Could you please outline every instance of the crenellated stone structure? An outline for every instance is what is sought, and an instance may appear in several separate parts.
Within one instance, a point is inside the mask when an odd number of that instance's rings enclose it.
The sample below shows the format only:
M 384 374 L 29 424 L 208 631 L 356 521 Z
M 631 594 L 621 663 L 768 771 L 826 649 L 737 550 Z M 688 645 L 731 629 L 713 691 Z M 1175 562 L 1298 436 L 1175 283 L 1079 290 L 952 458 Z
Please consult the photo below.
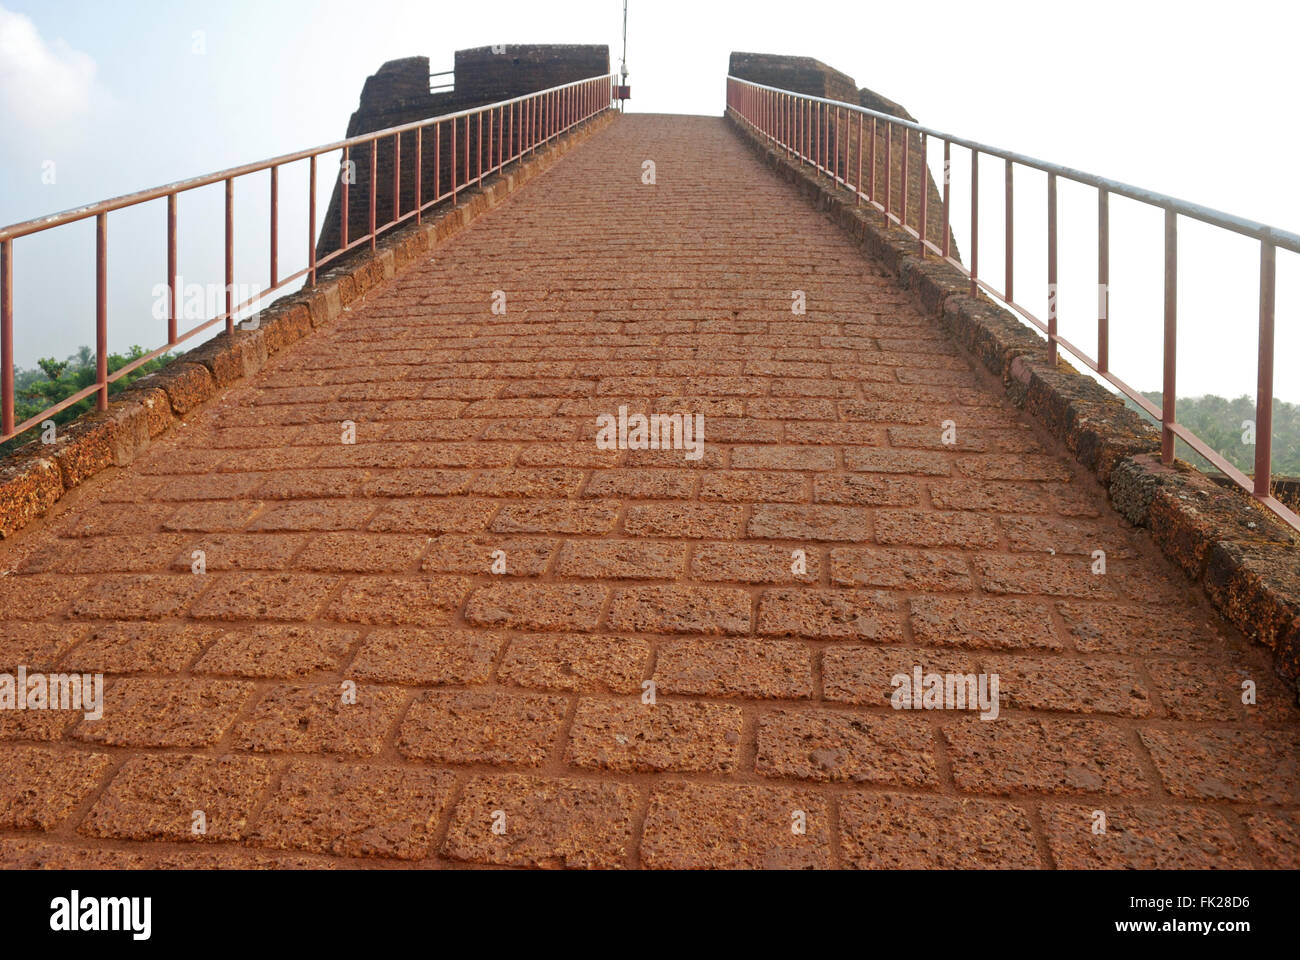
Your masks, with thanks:
M 541 45 L 498 45 L 456 51 L 453 89 L 434 93 L 430 89 L 430 60 L 425 56 L 414 56 L 386 62 L 364 83 L 357 110 L 351 116 L 345 137 L 351 137 L 512 98 L 609 72 L 608 46 L 597 45 L 545 44 Z M 350 241 L 369 233 L 370 149 L 364 147 L 350 151 L 356 181 L 349 185 L 348 237 Z M 382 226 L 393 219 L 394 146 L 392 137 L 380 142 L 376 158 L 376 226 Z M 415 209 L 416 133 L 401 135 L 400 213 Z M 340 247 L 342 190 L 337 182 L 317 244 L 318 257 L 327 255 Z M 435 133 L 426 129 L 421 147 L 423 203 L 435 194 Z M 445 126 L 436 153 L 439 165 L 436 182 L 446 191 L 452 174 L 451 129 Z M 465 134 L 462 125 L 457 143 L 457 183 L 464 183 Z M 479 142 L 477 126 L 471 125 L 468 143 L 471 169 L 476 169 Z M 514 146 L 519 131 L 505 130 Z M 489 144 L 484 134 L 482 147 L 485 153 Z

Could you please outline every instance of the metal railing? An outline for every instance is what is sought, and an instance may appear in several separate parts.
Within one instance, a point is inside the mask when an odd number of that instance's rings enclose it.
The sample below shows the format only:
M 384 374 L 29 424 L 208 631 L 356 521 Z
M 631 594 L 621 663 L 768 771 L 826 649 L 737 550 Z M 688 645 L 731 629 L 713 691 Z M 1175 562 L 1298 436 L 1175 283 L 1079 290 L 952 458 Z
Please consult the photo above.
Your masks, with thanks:
M 1160 423 L 1162 461 L 1172 462 L 1176 437 L 1292 527 L 1300 531 L 1300 517 L 1270 494 L 1271 476 L 1276 249 L 1300 253 L 1300 235 L 1138 187 L 969 140 L 849 103 L 798 93 L 727 76 L 727 109 L 761 136 L 846 189 L 918 240 L 918 255 L 936 254 L 969 278 L 972 295 L 981 290 L 1009 306 L 1044 333 L 1053 365 L 1062 347 Z M 1177 269 L 1177 218 L 1185 217 L 1260 241 L 1259 323 L 1254 476 L 1246 476 L 1176 419 Z M 1164 324 L 1162 404 L 1158 407 L 1111 371 L 1109 351 L 1109 196 L 1113 194 L 1164 210 Z M 1095 359 L 1057 333 L 1057 178 L 1096 188 L 1098 199 L 1098 347 Z M 1047 173 L 1047 322 L 1013 298 L 1013 170 L 1019 166 Z M 979 276 L 979 156 L 999 157 L 1005 164 L 1005 291 L 999 291 Z M 971 152 L 971 232 L 968 268 L 950 253 L 951 186 L 948 175 L 953 144 Z M 942 236 L 938 244 L 928 237 L 928 146 L 931 138 L 943 143 Z M 915 224 L 908 223 L 908 196 L 912 171 L 907 158 L 914 135 L 920 140 L 919 209 Z M 902 134 L 902 202 L 897 212 L 892 204 L 893 146 L 896 127 Z M 884 124 L 884 202 L 877 188 L 877 135 Z M 864 180 L 864 143 L 868 173 Z
M 366 242 L 374 250 L 377 236 L 413 218 L 420 223 L 423 212 L 484 179 L 611 106 L 614 74 L 605 74 L 479 107 L 418 121 L 164 185 L 0 228 L 0 442 L 6 441 L 94 393 L 98 410 L 107 409 L 110 384 L 224 319 L 229 335 L 239 312 L 301 278 L 314 285 L 319 268 Z M 15 418 L 13 335 L 13 274 L 15 239 L 94 217 L 96 222 L 96 382 L 16 425 Z M 167 343 L 108 373 L 108 215 L 115 211 L 164 198 L 167 204 L 167 285 L 168 297 Z M 224 182 L 225 311 L 184 332 L 178 330 L 179 275 L 177 267 L 177 198 L 181 193 Z M 234 186 L 237 179 L 269 170 L 269 287 L 240 303 L 234 302 Z M 317 256 L 317 160 L 320 155 L 342 150 L 341 170 L 347 168 L 351 151 L 369 146 L 369 232 L 349 241 L 349 177 L 341 176 L 340 244 L 326 256 Z M 307 266 L 287 276 L 279 277 L 279 170 L 283 165 L 308 160 Z M 376 226 L 379 144 L 392 138 L 393 196 L 392 218 Z M 401 212 L 401 134 L 414 135 L 414 200 L 407 212 Z M 424 140 L 432 130 L 433 180 L 430 196 L 424 197 Z M 450 172 L 444 179 L 441 152 L 444 128 L 450 131 Z M 476 135 L 471 159 L 471 125 Z
M 441 91 L 454 89 L 455 85 L 454 80 L 454 70 L 448 70 L 430 73 L 430 92 L 435 93 Z M 433 78 L 449 77 L 449 80 L 435 84 Z

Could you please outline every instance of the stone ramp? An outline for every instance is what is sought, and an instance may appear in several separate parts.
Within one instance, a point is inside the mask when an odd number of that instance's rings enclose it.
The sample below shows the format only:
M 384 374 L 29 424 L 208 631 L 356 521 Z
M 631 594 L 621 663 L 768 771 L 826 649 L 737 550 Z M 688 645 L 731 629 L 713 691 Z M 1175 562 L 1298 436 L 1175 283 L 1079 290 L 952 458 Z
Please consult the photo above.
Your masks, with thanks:
M 627 115 L 442 247 L 196 415 L 130 467 L 92 481 L 2 550 L 0 668 L 106 674 L 103 719 L 63 711 L 0 711 L 0 863 L 9 866 L 252 866 L 947 867 L 1295 866 L 1297 862 L 1297 712 L 1261 652 L 1223 628 L 1152 547 L 1110 512 L 1097 486 L 991 386 L 845 237 L 760 164 L 720 119 Z M 952 709 L 893 710 L 891 679 L 921 672 L 999 676 L 998 719 Z M 598 448 L 595 417 L 627 412 L 704 415 L 704 452 Z M 1257 704 L 1242 704 L 1243 680 L 1257 684 Z

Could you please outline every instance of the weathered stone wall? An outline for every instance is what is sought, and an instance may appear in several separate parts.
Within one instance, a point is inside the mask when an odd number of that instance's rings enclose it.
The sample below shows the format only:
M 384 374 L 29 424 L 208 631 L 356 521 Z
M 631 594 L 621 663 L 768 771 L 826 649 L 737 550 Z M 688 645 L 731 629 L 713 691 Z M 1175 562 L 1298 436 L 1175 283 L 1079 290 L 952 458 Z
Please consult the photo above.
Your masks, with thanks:
M 608 46 L 591 45 L 506 45 L 456 51 L 453 90 L 430 93 L 429 58 L 418 56 L 385 62 L 364 84 L 357 109 L 349 120 L 347 138 L 511 98 L 609 72 Z M 393 137 L 380 142 L 374 159 L 376 172 L 376 227 L 394 220 L 394 163 L 401 153 L 397 192 L 400 214 L 414 210 L 416 193 L 416 131 L 401 135 L 400 151 L 395 151 Z M 519 125 L 509 117 L 498 117 L 498 126 L 484 126 L 480 139 L 478 120 L 469 123 L 467 152 L 465 121 L 460 122 L 456 136 L 455 169 L 457 185 L 477 177 L 480 159 L 485 169 L 493 165 L 487 154 L 498 155 L 503 135 L 507 151 L 519 143 Z M 432 129 L 421 132 L 421 195 L 424 203 L 450 186 L 453 166 L 452 131 L 448 123 L 436 135 Z M 355 182 L 349 185 L 348 241 L 370 233 L 371 149 L 367 146 L 351 150 L 349 158 L 355 165 Z M 337 182 L 316 247 L 320 258 L 341 246 L 342 185 Z
M 808 95 L 833 99 L 855 104 L 859 102 L 858 88 L 853 78 L 813 58 L 739 52 L 733 52 L 730 57 L 729 73 L 742 79 Z

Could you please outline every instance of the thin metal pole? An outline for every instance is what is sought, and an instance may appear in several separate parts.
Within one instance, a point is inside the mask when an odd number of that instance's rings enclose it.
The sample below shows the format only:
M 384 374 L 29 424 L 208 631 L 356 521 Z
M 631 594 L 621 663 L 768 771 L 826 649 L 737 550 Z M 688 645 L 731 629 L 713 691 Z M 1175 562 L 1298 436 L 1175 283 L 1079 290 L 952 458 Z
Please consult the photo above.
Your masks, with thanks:
M 793 126 L 793 119 L 792 100 L 789 94 L 782 94 L 782 102 L 784 103 L 783 130 L 783 136 L 785 143 L 788 159 L 793 155 L 794 147 L 792 134 Z
M 450 144 L 451 156 L 451 195 L 454 205 L 456 200 L 457 190 L 456 161 L 457 163 L 457 145 L 456 140 L 457 122 L 454 118 L 451 122 Z
M 270 169 L 270 285 L 273 289 L 278 284 L 278 167 L 273 165 Z
M 425 128 L 421 126 L 416 132 L 416 150 L 414 180 L 416 223 L 420 224 L 422 220 L 423 194 L 422 195 L 423 172 L 422 147 Z
M 13 335 L 13 258 L 12 239 L 0 240 L 0 411 L 1 430 L 6 437 L 13 433 L 15 422 Z
M 951 183 L 950 171 L 951 155 L 951 142 L 945 139 L 943 146 L 943 234 L 941 243 L 942 255 L 946 258 L 950 253 L 950 217 Z
M 791 104 L 792 126 L 794 134 L 794 150 L 799 159 L 801 168 L 804 164 L 804 159 L 802 133 L 803 129 L 802 118 L 803 109 L 802 102 L 798 97 L 793 97 Z
M 920 236 L 919 251 L 919 256 L 924 257 L 926 252 L 927 215 L 928 211 L 928 179 L 925 174 L 928 168 L 928 143 L 926 133 L 921 133 L 920 138 L 920 154 L 921 168 L 918 188 L 920 192 L 919 231 Z
M 836 183 L 842 182 L 842 177 L 843 169 L 841 165 L 841 145 L 842 117 L 842 108 L 837 107 L 835 113 L 834 145 L 835 161 L 835 178 Z
M 855 193 L 855 204 L 860 206 L 862 198 L 863 140 L 864 132 L 863 115 L 859 112 L 858 117 L 857 144 L 857 171 Z
M 1173 461 L 1175 436 L 1169 425 L 1176 423 L 1176 359 L 1177 337 L 1177 216 L 1172 210 L 1166 210 L 1164 231 L 1165 251 L 1164 278 L 1164 348 L 1162 412 L 1162 461 L 1167 464 Z
M 887 221 L 892 209 L 892 121 L 886 121 L 887 134 L 886 138 L 885 157 L 885 210 Z
M 401 166 L 401 147 L 400 134 L 394 134 L 394 143 L 393 204 L 393 220 L 397 221 L 400 217 Z
M 1012 161 L 1005 161 L 1005 299 L 1010 302 L 1014 300 L 1014 169 Z
M 233 208 L 233 178 L 226 178 L 225 183 L 225 285 L 226 329 L 227 335 L 234 335 L 234 244 L 233 231 L 234 227 Z
M 341 235 L 340 249 L 347 249 L 349 238 L 349 221 L 350 217 L 349 200 L 349 181 L 351 180 L 352 168 L 350 164 L 350 147 L 343 147 L 343 166 Z
M 106 410 L 108 405 L 108 381 L 107 354 L 108 348 L 107 325 L 107 214 L 101 211 L 96 218 L 96 381 L 100 388 L 96 395 L 96 408 L 101 411 Z
M 978 151 L 971 149 L 971 265 L 970 269 L 971 295 L 978 295 L 978 190 L 979 156 Z
M 373 252 L 376 248 L 377 167 L 378 137 L 370 141 L 369 214 L 369 234 L 370 248 Z
M 1260 298 L 1258 381 L 1256 413 L 1256 443 L 1254 469 L 1254 493 L 1259 499 L 1270 495 L 1274 354 L 1275 291 L 1276 275 L 1276 247 L 1271 241 L 1261 241 Z
M 1109 216 L 1108 190 L 1100 189 L 1098 193 L 1098 348 L 1097 355 L 1098 371 L 1103 374 L 1109 370 Z
M 813 151 L 812 160 L 815 171 L 820 173 L 822 168 L 821 161 L 821 141 L 822 137 L 821 126 L 822 105 L 818 102 L 811 105 L 813 112 L 812 130 L 813 136 Z
M 168 196 L 167 210 L 168 256 L 168 281 L 170 297 L 170 304 L 168 314 L 168 345 L 176 344 L 178 333 L 177 326 L 179 295 L 178 259 L 177 250 L 177 195 L 171 192 Z
M 868 188 L 868 200 L 874 202 L 875 198 L 876 170 L 877 121 L 874 115 L 871 119 L 871 129 L 869 147 L 869 164 L 870 170 Z
M 903 134 L 902 175 L 900 213 L 900 224 L 906 227 L 908 207 L 910 170 L 910 146 L 911 132 L 904 127 Z
M 1057 183 L 1055 174 L 1048 174 L 1048 189 L 1047 213 L 1048 221 L 1048 256 L 1047 260 L 1048 280 L 1048 346 L 1049 362 L 1054 369 L 1058 361 L 1058 320 L 1057 225 Z
M 311 286 L 316 284 L 316 229 L 317 157 L 313 154 L 309 160 L 309 228 L 308 232 L 309 242 L 308 256 Z

